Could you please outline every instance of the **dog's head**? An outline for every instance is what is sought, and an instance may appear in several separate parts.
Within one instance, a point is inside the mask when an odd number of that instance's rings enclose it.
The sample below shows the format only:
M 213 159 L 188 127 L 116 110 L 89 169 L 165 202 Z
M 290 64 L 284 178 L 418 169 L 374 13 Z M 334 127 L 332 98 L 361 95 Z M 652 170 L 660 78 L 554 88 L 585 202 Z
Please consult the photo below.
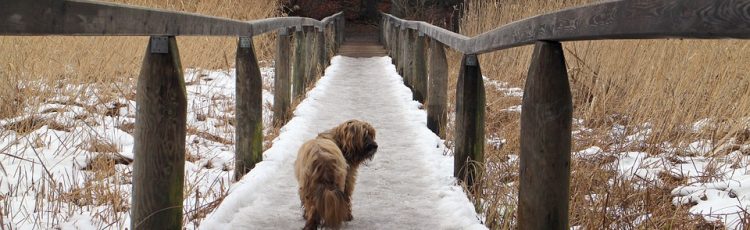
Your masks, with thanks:
M 377 150 L 378 146 L 375 140 L 376 136 L 375 130 L 369 123 L 357 120 L 350 120 L 338 126 L 332 130 L 333 138 L 341 149 L 345 157 L 349 163 L 359 164 L 364 161 L 372 158 Z

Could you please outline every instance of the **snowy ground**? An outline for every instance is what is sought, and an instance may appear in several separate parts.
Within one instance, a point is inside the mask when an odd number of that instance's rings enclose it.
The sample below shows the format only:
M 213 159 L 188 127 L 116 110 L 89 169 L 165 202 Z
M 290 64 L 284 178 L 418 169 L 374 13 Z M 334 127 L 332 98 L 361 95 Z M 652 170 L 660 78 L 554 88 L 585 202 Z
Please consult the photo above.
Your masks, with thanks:
M 0 120 L 0 205 L 2 214 L 0 222 L 5 229 L 50 229 L 54 228 L 71 229 L 123 229 L 129 227 L 129 208 L 131 192 L 131 167 L 128 162 L 133 156 L 133 131 L 135 119 L 135 101 L 132 93 L 121 93 L 128 96 L 110 101 L 103 101 L 95 87 L 70 85 L 60 91 L 60 96 L 49 99 L 40 107 L 27 109 L 24 116 Z M 220 71 L 187 70 L 185 76 L 188 95 L 188 135 L 186 139 L 186 187 L 184 208 L 186 227 L 195 228 L 205 214 L 202 210 L 210 206 L 213 201 L 225 195 L 230 185 L 233 166 L 234 130 L 230 120 L 234 117 L 235 91 L 234 70 Z M 273 94 L 264 90 L 264 122 L 268 128 Z M 273 84 L 273 70 L 266 67 L 263 71 L 264 85 Z M 104 157 L 118 161 L 116 165 L 95 165 L 105 163 Z M 77 96 L 61 96 L 72 94 L 63 92 L 79 92 Z M 18 127 L 32 127 L 25 130 Z
M 603 148 L 598 146 L 589 146 L 580 151 L 571 153 L 573 158 L 581 160 L 603 159 L 607 158 L 614 159 L 610 165 L 617 170 L 620 179 L 635 179 L 640 182 L 633 186 L 643 189 L 649 186 L 663 186 L 661 174 L 672 178 L 685 179 L 686 184 L 672 189 L 673 205 L 688 205 L 690 213 L 701 216 L 708 221 L 718 221 L 724 224 L 727 229 L 745 229 L 750 226 L 744 226 L 742 220 L 750 217 L 750 155 L 750 144 L 742 145 L 740 140 L 732 139 L 718 146 L 709 140 L 696 140 L 690 143 L 663 143 L 657 152 L 649 152 L 627 151 L 627 149 L 637 149 L 643 147 L 652 133 L 651 124 L 644 124 L 637 127 L 628 127 L 621 125 L 614 125 L 606 138 L 612 145 Z M 493 80 L 485 77 L 486 88 L 501 92 L 507 97 L 523 97 L 523 89 L 511 87 L 506 83 Z M 721 123 L 708 119 L 703 119 L 686 128 L 688 131 L 699 133 L 711 128 L 721 125 Z M 574 118 L 573 131 L 574 140 L 592 131 L 584 125 L 582 120 Z M 488 144 L 499 149 L 505 142 L 500 133 L 488 134 Z M 514 105 L 501 111 L 521 113 L 521 105 Z M 516 164 L 519 159 L 517 155 L 511 155 L 508 162 Z M 639 220 L 649 219 L 649 215 L 644 215 Z M 744 122 L 750 126 L 750 118 L 746 118 Z M 727 155 L 716 153 L 731 152 Z M 590 196 L 596 197 L 597 193 Z
M 298 229 L 304 225 L 293 168 L 297 150 L 305 140 L 312 139 L 319 133 L 349 119 L 360 119 L 372 123 L 377 131 L 377 138 L 380 148 L 372 161 L 361 168 L 353 197 L 353 220 L 343 227 L 350 229 L 485 229 L 478 219 L 473 207 L 460 187 L 455 186 L 455 181 L 452 175 L 452 157 L 443 155 L 447 151 L 441 140 L 426 128 L 426 114 L 412 98 L 411 92 L 404 86 L 401 78 L 387 57 L 360 59 L 339 56 L 334 58 L 326 73 L 295 111 L 295 116 L 283 129 L 272 147 L 264 153 L 265 160 L 239 182 L 233 186 L 221 206 L 201 225 L 201 229 Z

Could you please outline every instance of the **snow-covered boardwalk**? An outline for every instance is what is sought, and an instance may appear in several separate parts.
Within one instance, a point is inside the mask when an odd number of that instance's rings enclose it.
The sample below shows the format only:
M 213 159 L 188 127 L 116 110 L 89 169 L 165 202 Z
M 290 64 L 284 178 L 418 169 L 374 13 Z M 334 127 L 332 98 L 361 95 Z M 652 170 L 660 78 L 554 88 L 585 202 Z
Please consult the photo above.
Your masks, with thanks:
M 373 160 L 361 168 L 353 197 L 353 212 L 354 220 L 344 225 L 344 229 L 485 229 L 463 191 L 456 185 L 452 176 L 453 164 L 452 156 L 445 156 L 446 149 L 441 140 L 426 127 L 426 114 L 412 98 L 410 90 L 406 88 L 388 57 L 358 58 L 335 56 L 325 74 L 297 108 L 293 119 L 285 126 L 271 148 L 264 153 L 264 161 L 240 181 L 233 185 L 229 194 L 216 211 L 201 224 L 201 229 L 301 229 L 304 224 L 300 202 L 297 193 L 297 183 L 293 174 L 293 164 L 298 149 L 304 141 L 314 138 L 319 133 L 349 119 L 360 119 L 371 123 L 377 131 L 377 140 L 380 147 Z

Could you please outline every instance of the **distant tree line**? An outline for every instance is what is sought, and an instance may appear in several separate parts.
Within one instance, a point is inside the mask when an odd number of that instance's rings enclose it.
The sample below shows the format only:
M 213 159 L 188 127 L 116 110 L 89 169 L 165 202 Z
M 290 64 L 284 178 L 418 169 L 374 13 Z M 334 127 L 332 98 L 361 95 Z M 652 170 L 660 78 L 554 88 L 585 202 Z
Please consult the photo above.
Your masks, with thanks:
M 388 12 L 398 17 L 414 20 L 422 20 L 454 31 L 458 31 L 458 23 L 461 16 L 463 0 L 283 0 L 284 2 L 282 11 L 290 16 L 299 16 L 310 17 L 319 19 L 340 11 L 344 11 L 346 15 L 347 20 L 364 23 L 375 23 L 379 18 L 378 11 Z

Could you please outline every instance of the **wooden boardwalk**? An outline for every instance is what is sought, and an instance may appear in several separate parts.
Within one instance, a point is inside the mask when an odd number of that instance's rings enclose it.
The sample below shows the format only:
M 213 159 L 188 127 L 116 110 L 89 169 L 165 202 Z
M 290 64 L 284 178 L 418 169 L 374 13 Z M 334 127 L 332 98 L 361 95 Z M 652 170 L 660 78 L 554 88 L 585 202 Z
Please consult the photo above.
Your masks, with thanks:
M 380 42 L 379 43 L 378 36 L 379 32 L 375 26 L 371 25 L 363 25 L 353 24 L 346 27 L 346 32 L 345 39 L 339 50 L 339 55 L 348 57 L 363 58 L 375 57 L 388 56 L 388 52 Z

